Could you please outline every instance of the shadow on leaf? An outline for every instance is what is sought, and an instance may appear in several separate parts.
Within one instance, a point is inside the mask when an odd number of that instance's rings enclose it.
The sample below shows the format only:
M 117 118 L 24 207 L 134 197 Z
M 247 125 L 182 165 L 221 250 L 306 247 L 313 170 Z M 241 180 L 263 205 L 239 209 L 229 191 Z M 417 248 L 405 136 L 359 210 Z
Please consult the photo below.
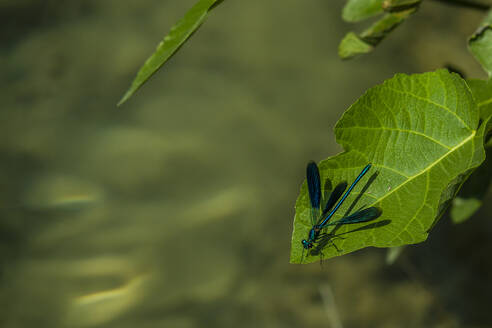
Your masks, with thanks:
M 315 256 L 319 255 L 323 256 L 322 250 L 327 247 L 332 246 L 336 248 L 338 252 L 342 252 L 344 250 L 339 249 L 334 242 L 335 240 L 340 239 L 345 239 L 343 236 L 351 233 L 361 231 L 378 228 L 390 224 L 392 220 L 382 220 L 377 222 L 371 223 L 355 229 L 338 234 L 336 234 L 336 230 L 338 230 L 340 226 L 336 226 L 334 230 L 329 233 L 325 233 L 320 236 L 315 247 L 310 251 L 310 255 Z

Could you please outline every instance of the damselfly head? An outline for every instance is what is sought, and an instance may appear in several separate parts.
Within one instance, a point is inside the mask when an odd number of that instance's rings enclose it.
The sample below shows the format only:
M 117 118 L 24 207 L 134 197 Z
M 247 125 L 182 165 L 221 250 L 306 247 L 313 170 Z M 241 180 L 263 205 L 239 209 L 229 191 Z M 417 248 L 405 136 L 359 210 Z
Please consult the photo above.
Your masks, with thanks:
M 309 242 L 305 239 L 304 238 L 301 242 L 303 246 L 305 249 L 309 249 L 313 247 L 313 243 L 311 242 Z

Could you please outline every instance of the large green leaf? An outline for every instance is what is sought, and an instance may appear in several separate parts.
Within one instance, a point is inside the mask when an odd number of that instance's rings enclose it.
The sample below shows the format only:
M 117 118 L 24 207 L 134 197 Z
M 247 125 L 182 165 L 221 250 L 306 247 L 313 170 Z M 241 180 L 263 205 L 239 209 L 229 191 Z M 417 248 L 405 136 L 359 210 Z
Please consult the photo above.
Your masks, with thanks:
M 193 6 L 177 24 L 172 27 L 170 31 L 159 44 L 156 50 L 146 61 L 140 69 L 130 87 L 119 102 L 118 106 L 124 103 L 166 62 L 201 25 L 206 18 L 209 11 L 224 0 L 200 0 Z
M 492 179 L 492 148 L 486 146 L 486 158 L 484 162 L 470 177 L 464 184 L 458 195 L 453 201 L 450 213 L 453 222 L 460 223 L 468 219 L 481 207 L 483 199 L 487 193 Z M 467 82 L 477 102 L 480 112 L 480 118 L 487 121 L 492 115 L 492 80 L 469 79 Z
M 478 30 L 469 40 L 468 45 L 471 52 L 479 62 L 487 73 L 492 77 L 492 24 L 481 26 Z
M 430 229 L 441 216 L 465 179 L 484 160 L 485 154 L 483 145 L 486 123 L 479 127 L 479 110 L 468 86 L 460 77 L 445 70 L 414 75 L 399 74 L 384 83 L 369 90 L 347 110 L 335 128 L 336 140 L 346 151 L 319 164 L 322 181 L 329 179 L 328 189 L 342 181 L 352 182 L 363 167 L 370 162 L 374 166 L 355 188 L 344 204 L 335 215 L 333 221 L 364 206 L 376 206 L 382 210 L 382 216 L 371 222 L 325 228 L 324 232 L 333 234 L 331 238 L 323 239 L 323 245 L 317 244 L 312 252 L 305 252 L 300 241 L 306 238 L 311 227 L 309 202 L 306 184 L 302 184 L 301 193 L 297 200 L 290 260 L 294 263 L 307 263 L 348 253 L 368 246 L 383 247 L 393 247 L 425 241 Z

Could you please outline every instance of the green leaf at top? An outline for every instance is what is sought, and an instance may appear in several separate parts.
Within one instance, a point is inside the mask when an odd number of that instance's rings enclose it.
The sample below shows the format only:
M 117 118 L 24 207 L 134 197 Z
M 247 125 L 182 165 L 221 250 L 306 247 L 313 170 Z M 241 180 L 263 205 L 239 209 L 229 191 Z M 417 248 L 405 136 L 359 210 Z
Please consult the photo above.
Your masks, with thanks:
M 342 12 L 342 18 L 347 21 L 352 22 L 360 21 L 370 17 L 374 16 L 383 12 L 382 3 L 383 5 L 384 0 L 348 0 Z
M 124 103 L 162 66 L 183 44 L 201 25 L 207 16 L 208 12 L 224 0 L 200 0 L 193 6 L 177 24 L 172 27 L 170 31 L 159 44 L 156 50 L 146 61 L 138 72 L 130 87 L 119 102 L 118 106 Z
M 417 11 L 417 6 L 409 9 L 393 13 L 388 13 L 358 36 L 352 32 L 349 32 L 340 43 L 338 51 L 340 58 L 345 59 L 351 58 L 358 55 L 372 51 L 377 44 L 378 44 L 386 37 L 399 25 L 403 22 L 412 14 Z
M 482 66 L 485 71 L 492 77 L 492 24 L 481 27 L 469 40 L 468 45 L 471 52 L 479 62 Z
M 372 222 L 361 223 L 327 228 L 324 232 L 333 234 L 324 247 L 313 252 L 304 251 L 300 241 L 306 238 L 310 229 L 309 199 L 305 182 L 297 199 L 290 262 L 295 263 L 308 263 L 348 253 L 368 246 L 383 247 L 392 247 L 423 242 L 427 237 L 429 230 L 441 216 L 465 179 L 485 159 L 484 146 L 485 123 L 479 127 L 479 110 L 471 92 L 463 79 L 445 70 L 413 75 L 399 74 L 380 85 L 370 89 L 347 110 L 335 127 L 336 140 L 346 151 L 319 164 L 322 182 L 329 179 L 333 187 L 342 181 L 351 183 L 366 163 L 372 163 L 373 167 L 354 189 L 352 193 L 333 217 L 334 221 L 363 207 L 376 206 L 382 210 L 382 215 Z

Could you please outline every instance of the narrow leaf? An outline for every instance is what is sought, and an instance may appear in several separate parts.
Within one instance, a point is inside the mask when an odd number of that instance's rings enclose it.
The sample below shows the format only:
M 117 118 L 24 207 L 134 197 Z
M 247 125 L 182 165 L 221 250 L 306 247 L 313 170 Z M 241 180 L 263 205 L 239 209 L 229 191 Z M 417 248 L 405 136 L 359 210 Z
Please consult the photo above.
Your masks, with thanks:
M 365 247 L 393 247 L 422 242 L 427 238 L 430 229 L 442 215 L 467 177 L 482 163 L 485 157 L 484 136 L 490 126 L 485 122 L 479 126 L 479 109 L 465 81 L 457 75 L 444 70 L 429 73 L 410 75 L 399 74 L 384 83 L 369 90 L 347 110 L 335 127 L 336 140 L 346 151 L 319 163 L 322 185 L 327 178 L 335 185 L 341 181 L 352 181 L 367 163 L 372 163 L 372 168 L 360 182 L 332 220 L 338 220 L 362 207 L 376 207 L 382 210 L 381 216 L 371 222 L 323 228 L 323 246 L 319 243 L 308 252 L 303 249 L 301 240 L 306 238 L 310 229 L 310 206 L 305 182 L 297 199 L 291 250 L 291 262 L 300 263 L 304 252 L 304 263 L 346 254 Z
M 201 25 L 207 17 L 208 12 L 224 0 L 200 0 L 193 6 L 177 24 L 172 27 L 170 31 L 159 44 L 156 50 L 145 62 L 138 72 L 130 87 L 119 102 L 118 106 L 124 103 L 159 69 L 184 43 Z

